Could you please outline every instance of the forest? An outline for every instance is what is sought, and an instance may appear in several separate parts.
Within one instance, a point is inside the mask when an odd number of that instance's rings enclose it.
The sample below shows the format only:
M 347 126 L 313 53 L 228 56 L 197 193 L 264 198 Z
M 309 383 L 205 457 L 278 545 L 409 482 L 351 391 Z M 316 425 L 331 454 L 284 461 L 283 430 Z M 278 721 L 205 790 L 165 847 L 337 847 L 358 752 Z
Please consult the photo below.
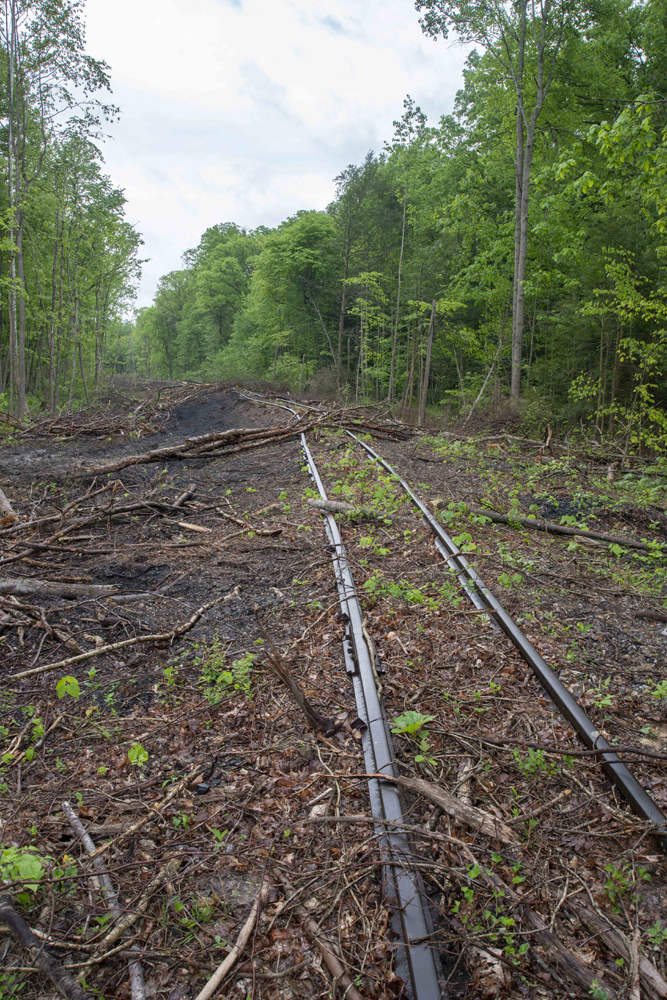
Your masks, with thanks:
M 663 371 L 667 317 L 664 270 L 667 199 L 667 8 L 664 0 L 559 0 L 541 5 L 417 0 L 415 16 L 445 58 L 453 38 L 471 49 L 452 113 L 431 124 L 410 95 L 383 149 L 369 151 L 361 163 L 345 166 L 335 179 L 335 198 L 324 211 L 300 210 L 276 227 L 249 230 L 230 221 L 211 226 L 182 258 L 182 267 L 161 277 L 151 307 L 131 311 L 142 237 L 124 218 L 124 196 L 104 173 L 96 141 L 119 111 L 106 101 L 110 73 L 105 63 L 86 55 L 81 4 L 72 0 L 24 3 L 8 0 L 1 33 L 4 176 L 0 260 L 0 404 L 14 419 L 84 405 L 109 374 L 198 380 L 256 378 L 353 401 L 382 400 L 423 422 L 425 411 L 469 420 L 474 413 L 518 410 L 526 420 L 620 437 L 629 445 L 662 448 L 667 444 Z
M 405 413 L 416 407 L 426 381 L 428 409 L 469 417 L 472 410 L 519 404 L 526 419 L 551 420 L 653 447 L 666 444 L 663 376 L 667 309 L 664 274 L 667 144 L 667 8 L 663 0 L 584 2 L 566 0 L 540 5 L 422 0 L 416 4 L 423 29 L 448 55 L 443 36 L 469 43 L 471 49 L 453 112 L 431 125 L 410 95 L 386 145 L 336 176 L 336 197 L 325 211 L 299 211 L 276 228 L 249 231 L 230 222 L 212 226 L 183 257 L 183 267 L 161 277 L 152 307 L 139 311 L 134 328 L 121 338 L 118 362 L 138 375 L 202 379 L 248 375 L 319 392 L 342 392 L 350 400 L 385 399 Z
M 109 66 L 86 53 L 83 11 L 81 0 L 6 0 L 0 13 L 0 154 L 3 166 L 0 193 L 0 407 L 18 422 L 43 410 L 54 413 L 89 401 L 113 366 L 133 297 L 140 266 L 137 254 L 142 241 L 138 232 L 124 218 L 124 195 L 104 173 L 97 143 L 119 111 L 109 100 Z

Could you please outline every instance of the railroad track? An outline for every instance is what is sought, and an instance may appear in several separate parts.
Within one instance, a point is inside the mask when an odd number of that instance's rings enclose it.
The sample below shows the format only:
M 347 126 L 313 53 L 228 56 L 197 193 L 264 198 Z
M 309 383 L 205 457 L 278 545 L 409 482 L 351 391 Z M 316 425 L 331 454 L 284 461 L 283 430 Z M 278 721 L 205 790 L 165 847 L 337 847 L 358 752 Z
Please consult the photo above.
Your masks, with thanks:
M 634 811 L 647 824 L 662 850 L 667 850 L 667 817 L 603 736 L 592 721 L 487 586 L 417 493 L 376 450 L 347 429 L 345 433 L 398 483 L 433 534 L 437 550 L 475 610 L 486 613 L 493 629 L 502 631 L 529 666 L 559 712 L 589 751 L 598 751 L 597 762 Z M 371 777 L 369 784 L 370 805 L 385 865 L 385 893 L 393 905 L 402 946 L 398 955 L 399 972 L 408 983 L 410 994 L 417 1000 L 434 1000 L 447 995 L 436 951 L 422 942 L 433 933 L 430 906 L 406 833 L 389 831 L 385 822 L 406 823 L 406 807 L 394 783 Z M 322 510 L 324 525 L 330 548 L 341 608 L 347 622 L 344 644 L 345 669 L 352 680 L 359 717 L 365 724 L 363 747 L 367 773 L 398 776 L 390 730 L 377 689 L 373 645 L 366 631 L 351 568 L 334 515 Z M 301 443 L 309 473 L 321 498 L 327 500 L 327 492 L 304 434 Z M 256 393 L 244 394 L 268 405 L 277 406 L 299 416 L 298 410 L 286 402 L 271 401 Z

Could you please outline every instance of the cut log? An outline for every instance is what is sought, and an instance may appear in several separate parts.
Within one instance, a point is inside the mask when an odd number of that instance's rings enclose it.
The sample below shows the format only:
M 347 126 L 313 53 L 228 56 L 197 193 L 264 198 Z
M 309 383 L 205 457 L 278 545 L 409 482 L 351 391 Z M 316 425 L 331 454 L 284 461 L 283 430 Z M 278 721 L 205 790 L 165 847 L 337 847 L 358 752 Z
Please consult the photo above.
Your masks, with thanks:
M 491 510 L 483 509 L 469 508 L 470 513 L 488 518 L 493 522 L 511 525 L 519 524 L 523 527 L 550 533 L 593 539 L 628 547 L 646 550 L 654 548 L 652 544 L 623 536 L 618 536 L 602 532 L 592 531 L 567 525 L 561 525 L 547 520 L 530 518 L 514 515 L 501 514 Z M 667 543 L 657 542 L 655 545 L 666 549 Z M 436 510 L 439 505 L 436 501 Z M 441 506 L 446 502 L 442 501 Z
M 49 596 L 75 597 L 82 596 L 95 596 L 102 597 L 112 595 L 116 590 L 115 586 L 105 585 L 82 584 L 63 582 L 53 582 L 30 578 L 8 578 L 0 578 L 0 594 L 9 594 L 17 596 L 26 596 L 34 594 Z
M 14 524 L 18 520 L 18 516 L 13 509 L 5 493 L 0 488 L 0 527 L 8 527 Z

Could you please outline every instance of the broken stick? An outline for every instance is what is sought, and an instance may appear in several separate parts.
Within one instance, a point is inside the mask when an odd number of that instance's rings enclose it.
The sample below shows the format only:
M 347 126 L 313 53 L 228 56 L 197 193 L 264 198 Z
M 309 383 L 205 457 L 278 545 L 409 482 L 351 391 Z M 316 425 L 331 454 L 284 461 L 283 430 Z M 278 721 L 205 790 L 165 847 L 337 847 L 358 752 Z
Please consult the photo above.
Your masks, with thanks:
M 70 658 L 24 671 L 11 675 L 12 679 L 19 679 L 72 665 L 95 657 L 140 643 L 164 641 L 172 642 L 193 627 L 199 620 L 205 612 L 225 599 L 225 597 L 221 597 L 200 607 L 189 620 L 172 631 L 167 633 L 153 634 L 146 636 L 138 636 L 111 644 L 102 646 Z
M 43 944 L 35 935 L 21 915 L 14 910 L 11 899 L 7 894 L 0 898 L 0 922 L 5 924 L 14 940 L 29 953 L 33 960 L 37 969 L 45 975 L 55 986 L 62 995 L 70 1000 L 92 1000 L 89 993 L 84 991 L 52 955 L 43 948 Z
M 332 735 L 336 730 L 336 726 L 329 720 L 316 711 L 310 704 L 299 684 L 286 667 L 280 654 L 260 619 L 257 605 L 255 605 L 254 610 L 258 625 L 263 636 L 270 648 L 270 652 L 267 657 L 267 661 L 272 670 L 289 689 L 298 705 L 301 709 L 309 725 L 317 732 L 321 732 L 325 735 Z
M 102 860 L 97 857 L 92 860 L 93 866 L 97 873 L 100 888 L 111 913 L 117 922 L 122 916 L 123 912 L 120 906 L 119 901 L 108 872 L 104 870 Z M 70 825 L 81 841 L 86 851 L 90 856 L 96 852 L 94 843 L 69 802 L 65 800 L 60 806 Z M 129 961 L 129 972 L 132 1000 L 145 1000 L 145 990 L 142 966 L 136 957 Z M 134 944 L 131 950 L 140 951 L 139 945 Z
M 216 971 L 196 997 L 196 1000 L 209 1000 L 213 995 L 224 978 L 233 966 L 243 951 L 255 926 L 259 913 L 267 898 L 271 885 L 270 881 L 265 877 L 259 893 L 254 902 L 250 913 L 238 936 L 233 948 L 220 965 Z

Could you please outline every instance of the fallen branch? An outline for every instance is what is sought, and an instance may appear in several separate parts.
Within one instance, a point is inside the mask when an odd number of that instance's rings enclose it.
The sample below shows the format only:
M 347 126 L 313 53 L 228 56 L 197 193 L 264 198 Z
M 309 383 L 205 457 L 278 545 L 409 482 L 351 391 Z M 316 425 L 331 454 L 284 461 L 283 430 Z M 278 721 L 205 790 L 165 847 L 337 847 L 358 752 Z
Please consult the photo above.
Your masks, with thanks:
M 516 524 L 536 530 L 557 534 L 590 538 L 622 546 L 646 550 L 653 550 L 657 547 L 662 548 L 667 548 L 667 543 L 649 543 L 630 538 L 555 523 L 547 520 L 528 518 L 517 515 L 508 515 L 485 509 L 468 508 L 472 514 L 489 518 L 493 522 L 511 525 Z
M 33 960 L 36 968 L 48 978 L 62 995 L 70 1000 L 92 1000 L 89 994 L 83 990 L 53 956 L 43 948 L 42 944 L 20 914 L 15 911 L 10 897 L 5 895 L 0 898 L 0 921 L 6 925 L 15 941 L 29 953 Z
M 582 904 L 570 900 L 567 905 L 570 910 L 613 954 L 622 959 L 626 966 L 630 964 L 631 952 L 630 947 L 619 929 L 604 919 L 593 910 Z M 667 982 L 647 958 L 640 954 L 638 964 L 639 976 L 644 986 L 660 998 L 667 998 Z
M 252 933 L 261 909 L 265 903 L 271 886 L 270 880 L 265 878 L 247 919 L 242 928 L 232 949 L 203 988 L 197 995 L 196 1000 L 209 1000 L 242 953 Z
M 120 919 L 123 912 L 120 906 L 118 898 L 108 873 L 104 868 L 100 859 L 96 857 L 92 861 L 93 866 L 96 870 L 100 888 L 110 911 L 116 921 Z M 81 841 L 87 853 L 92 856 L 96 852 L 94 843 L 68 801 L 63 801 L 61 808 L 70 825 Z M 129 972 L 132 1000 L 145 1000 L 145 990 L 143 974 L 141 963 L 134 957 L 129 961 Z M 133 945 L 131 950 L 141 951 L 138 945 Z
M 72 665 L 102 655 L 124 648 L 141 643 L 154 642 L 172 642 L 193 627 L 205 612 L 225 599 L 225 597 L 221 597 L 204 605 L 197 610 L 190 619 L 170 632 L 135 637 L 99 647 L 81 654 L 56 662 L 9 675 L 13 679 L 19 679 Z
M 106 852 L 110 847 L 126 837 L 135 833 L 149 822 L 155 820 L 155 815 L 159 816 L 163 809 L 189 786 L 202 773 L 202 765 L 200 761 L 193 769 L 176 784 L 171 789 L 161 802 L 157 805 L 151 805 L 151 811 L 148 815 L 132 824 L 118 834 L 116 838 L 96 848 L 90 856 L 95 858 Z
M 111 930 L 102 940 L 98 946 L 97 951 L 102 952 L 121 937 L 140 917 L 147 908 L 151 896 L 163 883 L 168 881 L 174 876 L 180 865 L 182 858 L 178 856 L 169 860 L 153 877 L 146 885 L 139 898 L 133 906 L 132 912 L 126 913 L 124 917 L 117 922 Z M 91 855 L 91 857 L 99 853 L 99 849 Z
M 467 804 L 435 783 L 416 778 L 395 777 L 383 773 L 369 776 L 395 782 L 405 789 L 421 795 L 438 806 L 456 822 L 508 845 L 517 845 L 519 841 L 517 834 L 506 824 L 492 815 L 476 807 Z
M 33 578 L 0 578 L 0 594 L 7 594 L 25 596 L 32 594 L 38 594 L 48 596 L 61 596 L 65 597 L 90 596 L 105 597 L 117 591 L 114 586 L 45 581 Z
M 332 735 L 336 730 L 336 726 L 330 721 L 315 710 L 310 704 L 297 681 L 285 666 L 282 658 L 271 638 L 267 632 L 259 616 L 257 604 L 254 609 L 256 619 L 260 630 L 271 651 L 267 657 L 267 662 L 273 671 L 290 691 L 310 726 L 317 732 L 321 732 L 325 735 Z
M 617 753 L 630 753 L 660 760 L 667 760 L 667 754 L 632 746 L 619 745 L 609 749 L 589 749 L 585 750 L 561 749 L 544 744 L 513 738 L 498 737 L 479 735 L 481 742 L 490 745 L 502 745 L 517 746 L 540 750 L 547 753 L 575 758 L 598 757 L 611 752 Z
M 326 966 L 345 1000 L 362 1000 L 361 995 L 353 984 L 351 979 L 344 967 L 329 945 L 323 941 L 318 932 L 319 928 L 318 924 L 302 906 L 295 906 L 295 912 L 303 924 L 304 928 L 318 949 Z M 281 880 L 288 892 L 293 893 L 293 886 L 281 875 Z M 195 1000 L 205 1000 L 201 996 Z
M 317 499 L 307 499 L 306 504 L 317 509 L 332 513 L 344 513 L 349 515 L 368 519 L 384 521 L 387 515 L 377 511 L 366 508 L 360 508 L 356 507 L 352 504 L 345 502 Z

